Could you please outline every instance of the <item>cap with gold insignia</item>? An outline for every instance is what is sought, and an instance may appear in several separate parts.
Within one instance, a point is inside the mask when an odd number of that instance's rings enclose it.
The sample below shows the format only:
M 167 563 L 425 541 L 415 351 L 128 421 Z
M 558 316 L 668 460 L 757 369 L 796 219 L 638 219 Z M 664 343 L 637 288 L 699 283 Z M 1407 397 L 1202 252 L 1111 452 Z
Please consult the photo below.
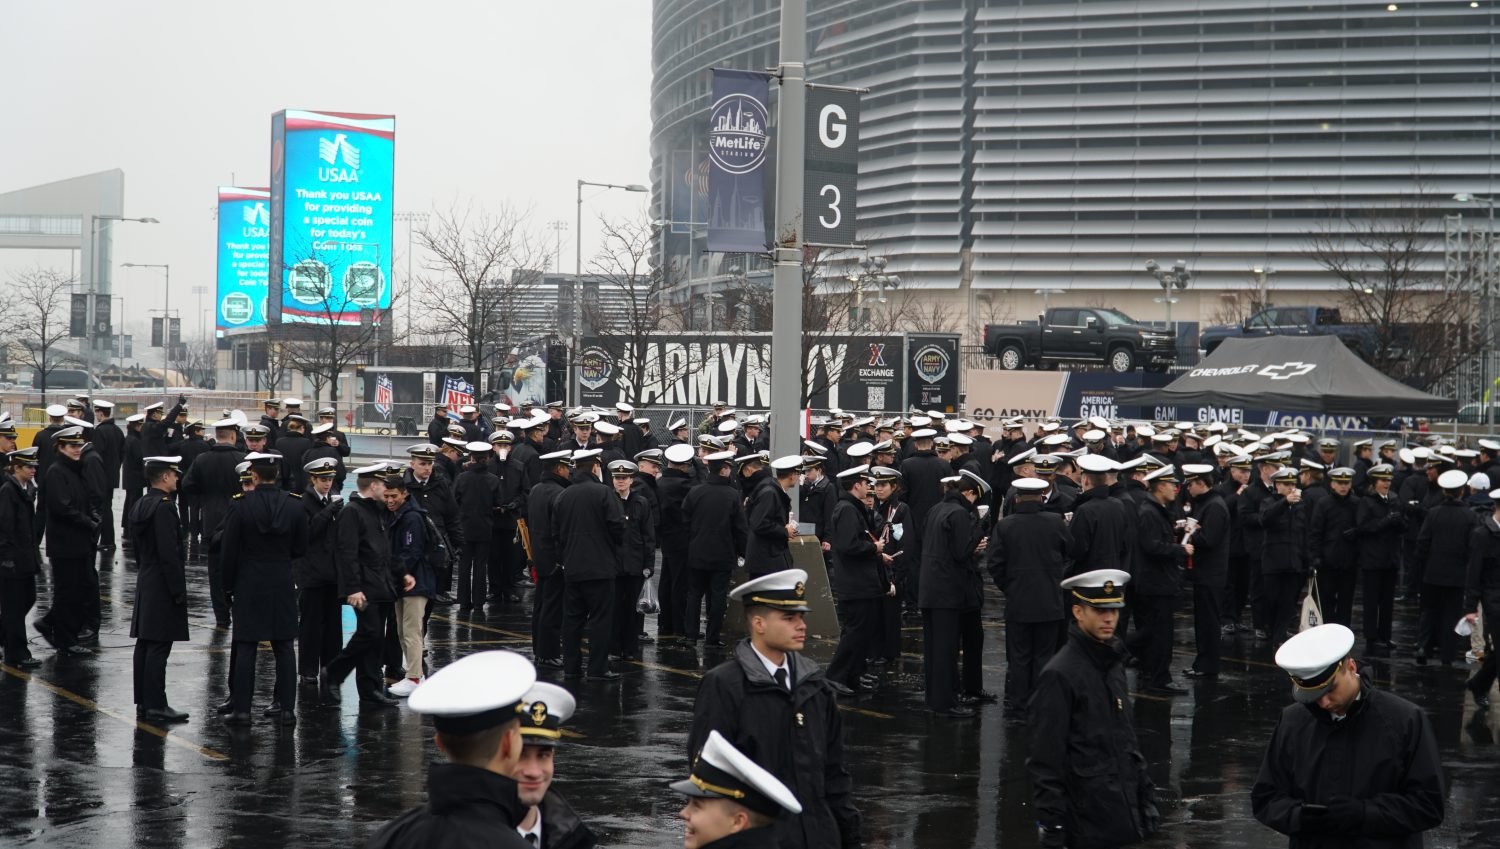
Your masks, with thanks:
M 54 443 L 62 445 L 81 445 L 86 441 L 83 427 L 75 425 L 56 431 L 54 437 Z
M 144 421 L 146 417 L 144 413 L 138 413 L 127 417 L 127 426 L 131 424 L 138 424 Z
M 371 479 L 383 476 L 388 464 L 381 462 L 357 468 L 352 472 L 357 478 Z
M 687 796 L 705 798 L 725 798 L 765 816 L 776 817 L 784 810 L 793 814 L 800 814 L 803 808 L 792 792 L 772 774 L 733 746 L 715 729 L 709 735 L 698 757 L 694 760 L 689 778 L 671 784 L 670 789 Z
M 572 459 L 574 463 L 585 462 L 593 462 L 603 453 L 601 449 L 581 449 L 572 452 Z
M 837 478 L 842 481 L 846 481 L 850 479 L 867 475 L 869 467 L 866 463 L 861 465 L 849 468 L 841 471 L 837 474 Z
M 964 469 L 959 472 L 960 481 L 958 486 L 963 489 L 977 488 L 981 498 L 988 497 L 992 490 L 991 485 L 981 477 L 968 469 Z
M 6 454 L 6 461 L 13 466 L 18 465 L 23 465 L 35 467 L 38 463 L 38 458 L 39 448 L 35 446 L 11 451 Z
M 251 452 L 245 455 L 244 459 L 251 464 L 251 468 L 278 468 L 279 464 L 282 459 L 282 455 L 260 452 Z
M 634 463 L 628 460 L 614 460 L 607 465 L 611 476 L 615 478 L 628 478 L 633 476 L 638 470 L 638 466 Z
M 554 465 L 559 464 L 567 466 L 572 466 L 572 452 L 567 450 L 560 450 L 541 455 L 538 459 L 545 465 Z
M 1212 465 L 1204 464 L 1187 464 L 1182 467 L 1182 479 L 1185 484 L 1195 481 L 1201 481 L 1212 485 L 1215 469 Z
M 1177 477 L 1174 465 L 1165 465 L 1156 469 L 1145 475 L 1143 480 L 1148 484 L 1157 481 L 1163 481 L 1173 483 L 1180 484 L 1181 480 Z
M 1366 475 L 1367 478 L 1379 480 L 1389 480 L 1393 478 L 1394 474 L 1394 467 L 1390 464 L 1382 463 L 1373 466 L 1367 470 Z
M 1036 456 L 1032 462 L 1035 472 L 1039 476 L 1049 478 L 1055 474 L 1058 468 L 1062 463 L 1063 458 L 1058 455 L 1052 454 L 1042 454 Z
M 774 459 L 770 464 L 774 472 L 783 473 L 795 471 L 802 467 L 803 463 L 803 458 L 799 455 L 788 455 Z
M 633 458 L 637 464 L 643 462 L 647 462 L 659 465 L 662 461 L 663 457 L 663 452 L 661 449 L 653 448 L 638 452 Z
M 1061 582 L 1061 587 L 1069 592 L 1074 603 L 1078 603 L 1097 608 L 1120 608 L 1125 607 L 1124 588 L 1130 579 L 1130 574 L 1116 569 L 1100 569 L 1082 573 Z
M 705 455 L 702 459 L 709 464 L 721 464 L 733 461 L 736 457 L 734 450 L 719 451 Z
M 1292 679 L 1294 699 L 1300 703 L 1314 703 L 1333 687 L 1339 665 L 1349 656 L 1355 641 L 1354 633 L 1344 625 L 1334 623 L 1320 625 L 1301 632 L 1288 639 L 1275 653 L 1275 661 Z
M 313 477 L 326 477 L 330 478 L 335 476 L 338 464 L 337 459 L 330 457 L 323 457 L 304 464 L 303 469 L 306 474 Z
M 488 441 L 493 444 L 496 443 L 513 443 L 515 438 L 513 433 L 507 429 L 499 429 L 492 433 L 489 437 Z
M 729 598 L 740 601 L 746 606 L 761 605 L 792 612 L 810 612 L 806 596 L 807 572 L 801 569 L 790 569 L 767 574 L 740 584 L 730 591 Z
M 248 482 L 253 479 L 250 472 L 250 468 L 251 464 L 247 461 L 242 461 L 235 466 L 237 475 L 241 483 Z
M 524 745 L 554 747 L 558 745 L 562 735 L 561 727 L 576 711 L 576 700 L 570 692 L 562 687 L 547 682 L 537 681 L 523 698 L 520 729 Z
M 166 470 L 181 473 L 180 464 L 182 460 L 181 456 L 151 456 L 142 458 L 146 473 Z
M 1296 470 L 1290 466 L 1281 466 L 1271 476 L 1274 482 L 1278 484 L 1291 484 L 1295 485 L 1298 481 L 1298 475 Z
M 669 432 L 687 428 L 687 421 L 683 418 L 678 418 L 668 423 L 666 430 Z
M 881 483 L 900 483 L 903 477 L 900 471 L 893 467 L 881 466 L 870 466 L 867 477 L 872 484 Z
M 1328 476 L 1329 480 L 1333 482 L 1351 482 L 1355 473 L 1354 469 L 1340 466 L 1329 471 Z
M 1008 465 L 1017 466 L 1033 463 L 1037 453 L 1035 448 L 1028 448 L 1008 460 Z
M 270 431 L 268 426 L 256 423 L 244 426 L 242 430 L 246 439 L 257 438 L 266 438 Z
M 536 673 L 533 664 L 523 656 L 511 651 L 486 651 L 468 655 L 437 671 L 412 691 L 407 704 L 413 711 L 431 716 L 436 731 L 449 734 L 470 734 L 505 725 L 511 721 L 521 719 L 526 704 L 524 698 L 536 683 Z

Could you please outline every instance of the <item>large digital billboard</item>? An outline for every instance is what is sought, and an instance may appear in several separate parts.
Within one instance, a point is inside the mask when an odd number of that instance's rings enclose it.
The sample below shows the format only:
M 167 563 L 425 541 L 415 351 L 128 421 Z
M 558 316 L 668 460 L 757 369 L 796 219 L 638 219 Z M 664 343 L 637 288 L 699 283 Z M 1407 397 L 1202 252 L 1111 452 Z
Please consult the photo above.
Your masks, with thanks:
M 264 188 L 218 187 L 217 239 L 216 334 L 221 337 L 235 331 L 257 328 L 265 325 L 268 288 L 269 250 L 269 190 Z
M 271 259 L 268 321 L 281 322 L 359 324 L 362 312 L 389 310 L 391 300 L 394 116 L 356 113 L 316 112 L 290 109 L 273 114 L 270 201 Z

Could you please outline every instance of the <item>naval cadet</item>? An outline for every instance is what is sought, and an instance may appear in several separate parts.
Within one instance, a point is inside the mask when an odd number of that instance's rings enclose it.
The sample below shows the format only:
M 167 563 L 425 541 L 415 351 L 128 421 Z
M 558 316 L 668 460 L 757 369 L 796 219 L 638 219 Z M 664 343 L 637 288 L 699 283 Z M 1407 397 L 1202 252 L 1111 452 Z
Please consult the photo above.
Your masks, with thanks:
M 31 655 L 25 629 L 26 618 L 35 605 L 40 559 L 37 549 L 42 525 L 37 521 L 35 480 L 38 448 L 9 450 L 1 460 L 8 466 L 8 474 L 0 475 L 0 651 L 5 664 L 25 670 L 37 669 L 43 663 Z M 5 421 L 0 427 L 0 436 L 7 430 L 14 434 L 13 426 Z
M 566 582 L 561 572 L 560 554 L 550 532 L 553 508 L 559 495 L 570 485 L 571 451 L 554 451 L 539 457 L 544 474 L 532 488 L 528 497 L 527 514 L 531 533 L 531 557 L 535 578 L 532 615 L 532 653 L 536 665 L 549 668 L 562 668 L 561 638 Z
M 766 769 L 793 790 L 805 809 L 798 815 L 777 819 L 776 830 L 781 849 L 860 848 L 860 816 L 852 801 L 852 779 L 845 765 L 842 717 L 823 669 L 801 654 L 806 638 L 806 571 L 791 569 L 741 583 L 730 594 L 743 605 L 748 637 L 735 645 L 733 657 L 704 674 L 698 691 L 688 743 L 689 763 L 697 761 L 713 730 L 744 751 L 755 751 Z
M 995 696 L 982 690 L 983 629 L 980 614 L 983 598 L 983 580 L 976 557 L 988 546 L 976 505 L 990 495 L 988 483 L 969 472 L 943 479 L 946 492 L 942 501 L 929 510 L 920 568 L 929 578 L 919 587 L 923 629 L 924 669 L 927 708 L 941 715 L 956 719 L 976 716 L 976 710 L 966 702 L 995 701 Z M 963 659 L 961 687 L 959 669 L 960 652 Z
M 1048 484 L 1039 478 L 1019 477 L 1012 481 L 1014 512 L 998 521 L 987 543 L 983 564 L 1006 599 L 1006 649 L 1005 712 L 1015 719 L 1024 712 L 1042 670 L 1050 661 L 1060 644 L 1066 623 L 1066 608 L 1058 584 L 1067 573 L 1072 542 L 1069 529 L 1061 516 L 1042 509 Z
M 1228 581 L 1231 526 L 1230 509 L 1220 492 L 1214 488 L 1216 469 L 1210 464 L 1189 464 L 1182 467 L 1184 484 L 1192 506 L 1191 534 L 1193 595 L 1196 656 L 1191 666 L 1182 672 L 1187 678 L 1216 678 L 1220 671 L 1220 619 Z
M 227 418 L 213 423 L 215 444 L 197 458 L 182 480 L 181 490 L 197 498 L 201 509 L 204 539 L 212 541 L 221 528 L 236 495 L 242 491 L 237 468 L 247 453 L 236 446 L 240 428 L 238 419 Z M 230 609 L 225 599 L 226 589 L 222 575 L 222 546 L 209 544 L 207 555 L 210 601 L 217 628 L 228 628 L 231 622 Z M 130 470 L 127 463 L 125 470 L 128 480 Z
M 246 456 L 256 487 L 237 499 L 224 524 L 221 557 L 224 582 L 233 617 L 233 649 L 231 657 L 231 710 L 225 721 L 231 725 L 249 725 L 259 641 L 269 641 L 275 659 L 276 677 L 273 701 L 269 711 L 281 726 L 295 725 L 296 673 L 293 643 L 298 635 L 298 613 L 292 561 L 305 553 L 308 542 L 308 521 L 298 495 L 280 490 L 282 456 L 255 452 Z
M 338 578 L 334 560 L 334 524 L 344 504 L 341 495 L 332 491 L 339 464 L 337 458 L 324 456 L 303 465 L 308 488 L 302 494 L 301 505 L 307 516 L 309 539 L 305 554 L 293 561 L 294 576 L 298 592 L 299 627 L 298 634 L 298 672 L 302 683 L 317 684 L 319 670 L 330 663 L 342 648 L 342 601 L 338 593 Z
M 716 730 L 709 735 L 701 754 L 693 763 L 690 777 L 669 786 L 689 799 L 678 815 L 685 821 L 683 849 L 779 849 L 776 824 L 803 812 L 803 807 L 786 785 L 731 744 Z
M 797 534 L 797 525 L 790 520 L 791 510 L 789 490 L 797 485 L 802 459 L 799 454 L 777 458 L 771 464 L 772 474 L 764 478 L 749 495 L 747 508 L 748 538 L 745 554 L 746 569 L 751 578 L 791 568 L 792 564 L 789 543 Z
M 875 535 L 875 516 L 865 502 L 870 483 L 868 465 L 859 465 L 840 472 L 838 478 L 843 491 L 830 519 L 830 540 L 834 563 L 832 582 L 840 607 L 840 641 L 828 669 L 828 681 L 835 691 L 844 696 L 872 689 L 863 679 L 869 654 L 881 635 L 880 618 L 881 598 L 895 595 L 895 587 L 890 578 L 891 555 L 885 553 L 885 542 Z
M 524 697 L 520 725 L 523 747 L 521 757 L 512 776 L 517 781 L 519 801 L 530 808 L 515 829 L 530 844 L 541 849 L 589 849 L 597 845 L 597 837 L 563 796 L 553 787 L 555 775 L 555 756 L 561 742 L 563 726 L 576 710 L 576 699 L 566 689 L 550 683 L 538 681 Z
M 535 669 L 524 657 L 509 651 L 490 651 L 467 655 L 435 673 L 412 693 L 408 704 L 416 713 L 432 716 L 435 743 L 448 762 L 428 766 L 428 802 L 387 823 L 365 845 L 367 849 L 533 849 L 533 844 L 521 837 L 517 829 L 532 808 L 521 800 L 516 775 L 525 744 L 520 729 L 527 693 L 535 683 Z
M 185 565 L 181 520 L 174 498 L 181 475 L 180 456 L 152 456 L 144 459 L 149 489 L 135 504 L 127 520 L 127 533 L 133 540 L 139 566 L 130 635 L 137 640 L 133 660 L 135 704 L 142 719 L 158 722 L 185 722 L 190 715 L 174 709 L 168 704 L 166 693 L 166 667 L 174 641 L 189 641 Z
M 338 594 L 355 612 L 355 631 L 338 655 L 320 673 L 320 700 L 327 706 L 341 703 L 340 686 L 352 672 L 355 676 L 361 707 L 388 708 L 400 703 L 388 693 L 381 671 L 385 636 L 399 587 L 404 592 L 417 586 L 413 575 L 403 572 L 393 556 L 386 518 L 389 512 L 384 500 L 387 478 L 391 470 L 385 463 L 376 463 L 355 470 L 357 493 L 348 501 L 335 525 L 333 544 L 338 573 Z
M 1072 619 L 1066 643 L 1043 669 L 1029 706 L 1030 756 L 1026 763 L 1032 779 L 1041 847 L 1114 847 L 1137 843 L 1160 827 L 1153 786 L 1137 743 L 1129 709 L 1129 695 L 1123 664 L 1125 645 L 1113 635 L 1130 575 L 1120 570 L 1094 570 L 1064 580 L 1061 585 L 1071 603 Z
M 1421 833 L 1440 825 L 1444 818 L 1445 783 L 1438 746 L 1430 721 L 1421 708 L 1391 693 L 1376 689 L 1351 655 L 1355 637 L 1351 630 L 1341 624 L 1326 624 L 1304 631 L 1287 640 L 1276 653 L 1275 662 L 1291 677 L 1294 702 L 1284 708 L 1268 745 L 1250 796 L 1253 814 L 1259 821 L 1291 838 L 1288 844 L 1299 849 L 1330 847 L 1421 847 Z

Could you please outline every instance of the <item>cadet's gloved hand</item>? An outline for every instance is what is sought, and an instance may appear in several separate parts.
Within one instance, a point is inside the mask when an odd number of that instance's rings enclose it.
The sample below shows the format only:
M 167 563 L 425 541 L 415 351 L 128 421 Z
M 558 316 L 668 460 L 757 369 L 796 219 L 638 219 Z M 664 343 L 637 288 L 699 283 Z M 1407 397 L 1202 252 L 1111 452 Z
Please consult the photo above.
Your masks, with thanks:
M 1066 845 L 1066 834 L 1064 829 L 1060 826 L 1050 828 L 1038 825 L 1038 845 L 1044 849 L 1063 849 Z
M 643 571 L 644 578 L 649 579 L 654 576 L 654 567 L 646 567 Z
M 1336 797 L 1328 802 L 1327 811 L 1321 818 L 1327 831 L 1340 834 L 1357 833 L 1363 828 L 1364 815 L 1364 801 L 1343 797 Z
M 186 404 L 188 399 L 184 394 L 178 394 L 176 404 L 179 406 Z

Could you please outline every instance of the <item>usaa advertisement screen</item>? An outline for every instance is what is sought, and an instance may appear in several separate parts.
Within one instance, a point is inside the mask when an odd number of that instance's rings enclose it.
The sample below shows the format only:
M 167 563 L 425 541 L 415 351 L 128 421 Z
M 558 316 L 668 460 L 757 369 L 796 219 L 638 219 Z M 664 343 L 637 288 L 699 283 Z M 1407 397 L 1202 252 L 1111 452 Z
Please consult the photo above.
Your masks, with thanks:
M 265 188 L 218 187 L 216 325 L 217 335 L 223 336 L 228 332 L 258 328 L 266 324 L 269 260 L 269 191 Z
M 391 304 L 391 257 L 394 132 L 395 116 L 287 110 L 273 117 L 272 190 L 272 226 L 281 228 L 278 261 L 273 267 L 273 298 L 279 302 L 282 322 L 358 324 L 371 310 L 387 311 Z

